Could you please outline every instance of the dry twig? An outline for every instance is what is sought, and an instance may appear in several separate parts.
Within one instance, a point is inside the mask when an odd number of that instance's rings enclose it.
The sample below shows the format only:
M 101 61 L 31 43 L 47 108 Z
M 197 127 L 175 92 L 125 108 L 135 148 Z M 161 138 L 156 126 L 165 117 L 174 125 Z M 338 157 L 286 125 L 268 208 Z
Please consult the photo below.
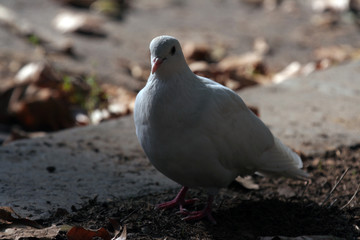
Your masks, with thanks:
M 345 205 L 340 208 L 340 210 L 341 210 L 348 206 L 353 200 L 356 196 L 360 189 L 360 183 L 357 187 L 356 191 L 355 192 L 350 199 Z
M 307 179 L 304 189 L 301 194 L 300 197 L 303 197 L 308 188 L 311 183 L 311 179 L 309 179 L 308 181 Z
M 320 205 L 321 206 L 323 206 L 325 202 L 326 203 L 328 201 L 332 194 L 340 183 L 350 169 L 350 168 L 351 167 L 347 168 L 343 174 L 342 174 L 340 178 L 336 183 L 329 193 L 325 199 Z
M 119 221 L 122 225 L 124 222 L 125 221 L 130 217 L 136 212 L 140 211 L 142 208 L 138 209 L 135 209 L 127 215 L 120 220 L 121 221 Z

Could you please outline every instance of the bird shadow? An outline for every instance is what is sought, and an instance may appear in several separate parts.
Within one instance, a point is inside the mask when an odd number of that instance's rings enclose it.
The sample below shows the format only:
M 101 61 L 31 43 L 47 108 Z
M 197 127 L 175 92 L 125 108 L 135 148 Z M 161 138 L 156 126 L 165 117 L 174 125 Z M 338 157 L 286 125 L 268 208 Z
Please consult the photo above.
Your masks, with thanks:
M 330 208 L 321 206 L 315 202 L 307 201 L 293 201 L 274 199 L 256 200 L 250 200 L 242 201 L 234 206 L 226 207 L 221 207 L 215 211 L 214 216 L 218 222 L 215 226 L 208 225 L 208 232 L 216 239 L 255 239 L 261 236 L 286 236 L 291 237 L 309 235 L 330 235 L 352 239 L 356 236 L 353 220 L 346 211 L 342 211 L 334 207 Z

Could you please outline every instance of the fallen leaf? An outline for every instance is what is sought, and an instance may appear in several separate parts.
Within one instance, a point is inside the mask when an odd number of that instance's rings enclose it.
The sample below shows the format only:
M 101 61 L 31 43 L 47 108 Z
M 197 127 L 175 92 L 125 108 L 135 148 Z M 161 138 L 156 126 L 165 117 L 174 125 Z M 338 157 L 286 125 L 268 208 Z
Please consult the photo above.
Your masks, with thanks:
M 35 84 L 36 86 L 43 87 L 56 88 L 61 82 L 60 77 L 58 76 L 50 65 L 44 62 L 33 62 L 27 64 L 20 69 L 17 73 L 14 79 L 14 83 L 17 85 L 26 84 Z
M 101 87 L 105 93 L 108 97 L 108 110 L 110 113 L 112 117 L 116 117 L 125 115 L 130 113 L 133 112 L 136 97 L 136 93 L 130 91 L 125 88 L 119 86 L 115 86 L 108 84 L 103 84 Z
M 68 240 L 91 240 L 95 237 L 99 237 L 103 239 L 104 240 L 111 240 L 111 237 L 109 233 L 105 228 L 101 228 L 98 230 L 88 230 L 81 227 L 74 227 L 70 229 L 70 230 L 67 234 L 67 236 Z
M 229 78 L 225 80 L 224 85 L 229 88 L 235 91 L 236 90 L 237 90 L 241 89 L 242 85 L 240 81 L 237 81 L 230 78 Z
M 315 11 L 319 12 L 332 11 L 341 12 L 345 11 L 349 9 L 349 4 L 350 0 L 313 0 L 311 1 L 312 9 Z
M 260 55 L 265 55 L 269 53 L 270 51 L 270 47 L 266 41 L 265 38 L 259 37 L 255 39 L 253 45 L 254 52 Z
M 146 66 L 144 66 L 138 63 L 122 58 L 118 60 L 118 64 L 121 65 L 119 66 L 126 70 L 129 75 L 141 81 L 146 82 L 148 77 L 150 74 L 150 68 Z
M 340 63 L 350 59 L 352 55 L 352 53 L 356 50 L 352 48 L 352 47 L 344 45 L 337 45 L 333 46 L 321 47 L 314 50 L 314 55 L 317 61 L 322 61 L 320 60 L 326 59 L 330 60 L 333 63 Z
M 332 63 L 331 60 L 330 60 L 326 58 L 321 60 L 320 60 L 316 62 L 316 70 L 321 70 L 326 69 L 330 67 Z
M 213 70 L 207 62 L 203 61 L 196 61 L 189 64 L 189 68 L 197 75 L 209 78 L 215 78 Z
M 256 65 L 257 66 L 262 63 L 263 59 L 261 55 L 251 52 L 250 53 L 246 53 L 241 55 L 237 55 L 231 56 L 226 57 L 219 62 L 218 67 L 219 70 L 224 72 L 235 71 L 241 69 L 256 68 Z
M 296 194 L 292 188 L 286 185 L 284 186 L 282 186 L 278 187 L 277 192 L 278 192 L 280 196 L 286 196 L 284 197 L 289 198 L 295 196 Z
M 258 108 L 254 106 L 251 106 L 247 105 L 247 106 L 256 116 L 260 117 L 260 112 Z
M 3 109 L 5 109 L 4 113 L 0 115 L 0 120 L 9 122 L 14 120 L 26 130 L 39 131 L 58 130 L 74 126 L 77 122 L 80 125 L 86 125 L 88 120 L 77 113 L 89 113 L 97 109 L 106 109 L 109 105 L 106 93 L 104 91 L 93 76 L 73 76 L 65 75 L 56 72 L 52 66 L 44 62 L 28 63 L 18 71 L 14 79 L 7 86 L 0 90 L 0 99 L 5 103 Z M 105 118 L 124 115 L 132 112 L 135 93 L 124 90 L 120 92 L 118 90 L 115 95 L 110 95 L 112 102 L 111 110 L 113 113 L 108 113 Z M 131 92 L 134 96 L 131 98 Z M 122 108 L 119 109 L 120 104 Z M 75 117 L 78 122 L 75 121 Z
M 102 27 L 103 23 L 100 19 L 83 13 L 82 14 L 70 12 L 62 12 L 55 17 L 53 23 L 56 29 L 63 33 L 74 32 L 86 34 L 105 38 L 106 34 Z
M 105 120 L 110 118 L 110 114 L 108 110 L 106 109 L 97 109 L 93 111 L 92 111 L 90 115 L 91 123 L 94 124 L 98 124 L 104 120 Z
M 9 228 L 4 231 L 0 234 L 0 238 L 1 240 L 10 239 L 16 239 L 14 240 L 23 239 L 37 239 L 42 240 L 55 239 L 55 238 L 58 234 L 60 230 L 59 226 L 51 225 L 53 226 L 41 229 L 36 229 L 29 227 Z
M 0 225 L 15 226 L 13 225 L 20 226 L 29 226 L 31 227 L 40 229 L 44 227 L 32 220 L 25 218 L 23 218 L 14 211 L 11 207 L 5 206 L 4 207 L 0 207 Z
M 235 179 L 235 180 L 243 186 L 244 188 L 252 190 L 257 190 L 259 189 L 259 185 L 253 182 L 253 180 L 251 176 L 247 176 L 243 178 L 239 176 Z
M 203 43 L 202 43 L 186 42 L 183 47 L 183 51 L 185 58 L 189 61 L 208 61 L 210 58 L 211 53 L 211 49 L 207 44 Z
M 300 74 L 301 72 L 301 75 L 306 76 L 314 72 L 315 70 L 316 72 L 316 63 L 314 62 L 310 62 L 306 64 L 301 68 Z
M 227 50 L 225 46 L 218 44 L 216 45 L 211 49 L 210 58 L 213 62 L 218 62 L 225 57 Z
M 301 64 L 298 62 L 292 62 L 281 71 L 274 75 L 272 79 L 273 82 L 277 84 L 282 82 L 292 77 L 298 76 L 301 69 Z
M 59 92 L 55 89 L 45 88 L 39 88 L 33 85 L 31 85 L 24 89 L 20 88 L 16 88 L 19 92 L 23 92 L 24 94 L 20 100 L 15 97 L 11 99 L 15 101 L 10 101 L 9 106 L 9 113 L 23 126 L 31 130 L 57 130 L 70 127 L 74 125 L 74 121 L 69 108 L 65 101 L 59 96 Z M 34 91 L 29 91 L 34 88 Z
M 121 235 L 120 233 L 115 234 L 114 238 L 111 239 L 114 240 L 126 240 L 127 238 L 127 229 L 126 225 L 125 225 L 122 232 L 121 231 Z
M 203 72 L 210 72 L 210 68 L 208 63 L 205 61 L 197 61 L 193 62 L 189 64 L 189 68 L 196 74 L 200 72 L 200 73 Z
M 226 57 L 219 62 L 216 67 L 217 73 L 215 80 L 220 83 L 234 90 L 238 90 L 247 87 L 257 85 L 260 83 L 270 82 L 265 76 L 267 75 L 267 69 L 265 64 L 263 61 L 263 56 L 254 52 L 250 52 L 240 55 L 235 55 Z
M 324 12 L 321 14 L 314 14 L 311 18 L 310 20 L 314 27 L 318 28 L 329 27 L 337 25 L 341 20 L 341 15 L 334 12 L 330 12 Z

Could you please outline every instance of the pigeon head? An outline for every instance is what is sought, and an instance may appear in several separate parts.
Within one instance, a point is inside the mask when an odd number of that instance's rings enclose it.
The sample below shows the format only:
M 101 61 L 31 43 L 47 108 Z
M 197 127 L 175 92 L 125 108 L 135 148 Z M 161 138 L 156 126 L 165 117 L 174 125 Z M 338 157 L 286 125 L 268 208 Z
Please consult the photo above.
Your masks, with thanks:
M 176 38 L 169 36 L 160 36 L 153 39 L 150 44 L 151 62 L 152 67 L 151 68 L 151 74 L 166 75 L 169 73 L 172 73 L 183 70 L 184 66 L 186 69 L 187 65 L 179 42 Z

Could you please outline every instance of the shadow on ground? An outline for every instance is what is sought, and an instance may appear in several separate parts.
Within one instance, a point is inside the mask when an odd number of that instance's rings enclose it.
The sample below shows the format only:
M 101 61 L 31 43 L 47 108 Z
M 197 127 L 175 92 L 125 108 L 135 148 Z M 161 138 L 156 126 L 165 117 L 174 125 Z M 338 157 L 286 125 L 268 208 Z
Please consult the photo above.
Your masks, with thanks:
M 345 212 L 341 211 L 337 208 L 322 207 L 315 203 L 303 199 L 284 201 L 277 199 L 268 199 L 264 200 L 254 201 L 249 200 L 240 202 L 237 206 L 232 207 L 225 210 L 218 210 L 215 215 L 219 225 L 212 227 L 208 227 L 209 232 L 212 234 L 214 239 L 235 239 L 244 238 L 253 239 L 259 236 L 288 236 L 292 237 L 308 235 L 327 235 L 340 236 L 349 239 L 353 239 L 356 234 L 353 227 L 354 223 L 352 219 L 347 216 Z

